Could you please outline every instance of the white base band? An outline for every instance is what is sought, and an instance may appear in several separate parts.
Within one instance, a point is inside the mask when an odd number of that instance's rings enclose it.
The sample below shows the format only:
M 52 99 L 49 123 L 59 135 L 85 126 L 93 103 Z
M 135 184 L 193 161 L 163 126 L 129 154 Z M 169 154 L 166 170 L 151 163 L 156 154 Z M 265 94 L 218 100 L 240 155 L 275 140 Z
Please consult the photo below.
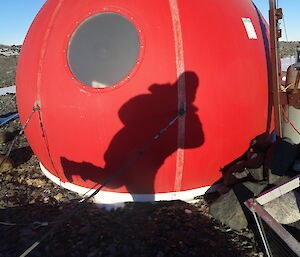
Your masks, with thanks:
M 173 200 L 180 200 L 188 202 L 193 201 L 196 196 L 203 195 L 210 187 L 209 185 L 205 187 L 184 191 L 165 193 L 158 193 L 153 195 L 151 194 L 141 194 L 119 193 L 113 192 L 101 191 L 93 197 L 96 204 L 114 204 L 128 202 L 148 202 L 159 201 L 168 200 L 166 201 Z M 89 196 L 96 190 L 83 187 L 67 182 L 61 182 L 60 179 L 52 174 L 40 163 L 41 170 L 47 177 L 55 183 L 67 189 L 75 192 L 83 196 Z

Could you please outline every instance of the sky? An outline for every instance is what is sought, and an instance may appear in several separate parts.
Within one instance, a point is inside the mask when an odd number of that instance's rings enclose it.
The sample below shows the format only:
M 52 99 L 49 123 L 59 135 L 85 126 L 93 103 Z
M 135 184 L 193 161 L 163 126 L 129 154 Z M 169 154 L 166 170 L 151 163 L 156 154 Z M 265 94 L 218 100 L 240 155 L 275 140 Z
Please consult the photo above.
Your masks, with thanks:
M 4 44 L 9 45 L 15 44 L 17 45 L 22 43 L 31 24 L 35 16 L 46 0 L 12 0 L 10 1 L 2 1 L 1 5 L 0 14 L 0 44 Z M 283 38 L 280 40 L 286 40 L 286 35 L 287 33 L 287 39 L 290 41 L 300 41 L 300 0 L 276 0 L 279 2 L 277 6 L 283 8 L 284 13 L 287 32 L 285 33 L 284 27 L 282 22 Z M 252 0 L 261 11 L 265 18 L 268 20 L 268 14 L 269 0 Z
M 34 18 L 42 6 L 45 2 L 45 0 L 9 0 L 7 1 L 1 1 L 0 16 L 0 44 L 11 45 L 16 44 L 14 45 L 22 44 L 28 30 Z
M 283 20 L 281 20 L 281 24 L 280 28 L 282 29 L 282 36 L 281 40 L 286 41 L 300 41 L 300 0 L 277 0 L 278 4 L 278 8 L 282 8 L 283 10 L 284 19 L 286 27 L 286 32 L 285 32 Z M 253 0 L 254 3 L 262 13 L 263 15 L 266 19 L 268 21 L 269 0 Z

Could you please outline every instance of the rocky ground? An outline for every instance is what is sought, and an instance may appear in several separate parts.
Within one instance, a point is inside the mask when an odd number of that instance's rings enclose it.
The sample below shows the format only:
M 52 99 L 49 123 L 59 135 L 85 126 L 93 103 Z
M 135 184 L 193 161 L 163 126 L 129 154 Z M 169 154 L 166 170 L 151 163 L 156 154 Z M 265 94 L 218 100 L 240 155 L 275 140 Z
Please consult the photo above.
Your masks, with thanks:
M 7 87 L 15 84 L 16 67 L 17 65 L 18 57 L 21 47 L 19 46 L 6 46 L 0 45 L 0 87 Z
M 112 210 L 99 209 L 90 203 L 61 227 L 35 250 L 28 256 L 56 257 L 54 256 L 103 257 L 125 256 L 134 257 L 168 257 L 184 256 L 231 257 L 264 256 L 257 244 L 252 231 L 248 229 L 237 232 L 224 226 L 212 218 L 208 212 L 208 207 L 203 197 L 200 197 L 192 204 L 179 201 L 151 203 L 127 203 L 124 208 Z M 11 157 L 18 165 L 10 171 L 0 172 L 0 257 L 7 257 L 19 256 L 23 251 L 50 229 L 75 206 L 76 206 L 81 198 L 76 194 L 61 188 L 50 181 L 42 174 L 36 157 L 32 155 L 25 137 L 21 136 L 15 145 Z M 5 114 L 16 110 L 14 95 L 0 96 L 0 114 Z M 2 128 L 2 133 L 6 131 L 12 132 L 21 128 L 19 120 L 15 120 Z M 4 139 L 0 138 L 2 142 L 0 151 L 3 155 L 7 152 L 10 143 L 3 143 Z M 4 105 L 10 100 L 11 104 L 3 110 Z M 47 222 L 42 224 L 37 222 Z
M 300 46 L 300 42 L 298 41 L 289 41 L 291 42 L 284 41 L 280 41 L 279 44 L 279 49 L 280 57 L 282 58 L 294 56 L 296 55 L 296 50 L 297 46 Z

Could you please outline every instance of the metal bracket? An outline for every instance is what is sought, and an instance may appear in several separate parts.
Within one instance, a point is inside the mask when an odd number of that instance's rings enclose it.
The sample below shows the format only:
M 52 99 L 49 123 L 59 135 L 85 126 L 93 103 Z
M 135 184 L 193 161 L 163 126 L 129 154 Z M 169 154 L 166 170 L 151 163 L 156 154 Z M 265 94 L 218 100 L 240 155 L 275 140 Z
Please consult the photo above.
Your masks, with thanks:
M 288 97 L 287 92 L 280 92 L 280 101 L 281 105 L 287 105 L 288 103 Z
M 262 220 L 266 223 L 297 256 L 300 256 L 300 243 L 280 224 L 265 210 L 263 205 L 268 202 L 283 195 L 288 192 L 292 191 L 300 186 L 300 174 L 284 183 L 281 184 L 261 194 L 256 198 L 252 198 L 243 203 L 247 206 L 247 207 L 252 213 L 255 219 L 266 253 L 268 257 L 273 257 L 272 252 L 265 232 L 261 220 Z
M 277 20 L 279 20 L 283 18 L 283 13 L 282 8 L 277 8 L 275 11 L 275 15 Z

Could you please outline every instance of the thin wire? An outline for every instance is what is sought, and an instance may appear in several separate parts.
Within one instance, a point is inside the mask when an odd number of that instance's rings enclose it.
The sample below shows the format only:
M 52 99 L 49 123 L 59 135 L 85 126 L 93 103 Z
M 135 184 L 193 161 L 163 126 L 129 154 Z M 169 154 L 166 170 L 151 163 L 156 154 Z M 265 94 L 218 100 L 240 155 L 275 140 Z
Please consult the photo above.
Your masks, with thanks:
M 287 92 L 285 91 L 296 83 L 294 82 L 292 83 L 291 83 L 283 89 L 282 88 L 281 92 Z
M 48 139 L 46 134 L 45 131 L 42 119 L 41 111 L 40 110 L 40 106 L 38 109 L 38 116 L 40 124 L 40 125 L 42 132 L 42 136 L 44 139 L 44 140 L 48 155 L 49 158 L 53 168 L 55 172 L 57 177 L 59 178 L 59 182 L 61 183 L 60 175 L 59 174 L 57 170 L 51 155 L 50 150 Z
M 265 233 L 262 223 L 260 218 L 254 210 L 252 210 L 252 213 L 254 217 L 255 221 L 257 225 L 257 227 L 259 231 L 259 233 L 261 237 L 265 250 L 268 257 L 272 257 L 272 253 L 271 253 L 269 244 L 266 236 Z
M 57 222 L 55 226 L 54 226 L 37 241 L 30 246 L 26 251 L 22 253 L 19 257 L 24 257 L 28 255 L 32 251 L 42 242 L 49 236 L 53 233 L 62 225 L 74 215 L 88 203 L 88 201 L 101 191 L 104 187 L 118 177 L 133 163 L 142 155 L 148 150 L 150 146 L 154 144 L 168 129 L 170 127 L 182 116 L 186 113 L 186 108 L 183 102 L 182 108 L 179 112 L 176 117 L 169 122 L 167 126 L 160 130 L 153 138 L 150 142 L 141 149 L 130 159 L 126 162 L 110 177 L 90 195 L 82 201 L 76 206 L 62 219 Z
M 288 35 L 286 27 L 285 18 L 284 14 L 282 19 L 283 21 L 284 28 L 286 39 L 286 41 L 290 41 L 288 39 Z
M 32 111 L 24 124 L 23 126 L 22 124 L 22 128 L 17 136 L 16 136 L 11 144 L 9 149 L 6 155 L 8 157 L 15 143 L 19 137 L 23 134 L 29 123 L 32 117 L 36 110 L 38 110 L 35 106 L 34 108 L 33 106 Z
M 285 17 L 283 14 L 282 17 L 284 28 L 286 40 L 288 43 L 289 39 L 288 41 L 288 35 L 286 26 Z M 292 58 L 293 57 L 289 56 L 290 61 L 290 65 L 292 65 Z

